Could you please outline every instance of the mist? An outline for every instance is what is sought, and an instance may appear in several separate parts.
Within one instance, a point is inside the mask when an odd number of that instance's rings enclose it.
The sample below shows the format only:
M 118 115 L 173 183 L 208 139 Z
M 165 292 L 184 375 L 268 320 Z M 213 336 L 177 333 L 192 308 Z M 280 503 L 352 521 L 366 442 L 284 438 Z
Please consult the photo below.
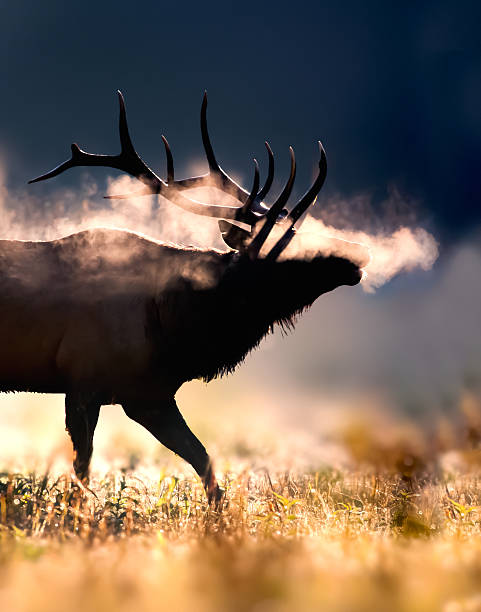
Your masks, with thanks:
M 328 201 L 324 220 L 308 215 L 300 232 L 289 248 L 294 256 L 309 256 L 314 249 L 342 256 L 342 241 L 368 246 L 371 256 L 361 286 L 340 288 L 321 297 L 299 321 L 293 334 L 286 336 L 279 331 L 267 338 L 234 375 L 208 385 L 192 382 L 179 391 L 181 410 L 208 441 L 213 421 L 216 429 L 210 444 L 217 444 L 219 429 L 230 441 L 239 436 L 252 441 L 253 428 L 266 439 L 275 434 L 293 438 L 285 451 L 320 455 L 326 452 L 325 435 L 346 414 L 376 414 L 396 412 L 419 420 L 454 412 L 467 389 L 481 380 L 481 289 L 477 280 L 481 275 L 481 252 L 479 236 L 476 232 L 444 254 L 442 263 L 436 263 L 439 246 L 434 236 L 416 222 L 416 215 L 409 212 L 409 203 L 382 219 L 374 215 L 344 218 L 338 197 L 334 206 Z M 4 168 L 0 180 L 0 237 L 21 240 L 52 240 L 89 227 L 118 227 L 144 234 L 150 238 L 184 245 L 224 248 L 216 220 L 195 216 L 160 198 L 159 206 L 154 206 L 151 197 L 104 200 L 102 188 L 86 174 L 81 176 L 79 189 L 58 189 L 44 199 L 35 194 L 35 186 L 9 192 Z M 113 438 L 123 439 L 123 445 L 157 448 L 146 432 L 141 432 L 116 408 L 105 409 L 108 428 L 99 439 L 108 459 Z M 62 398 L 47 397 L 41 401 L 28 395 L 21 408 L 27 422 L 32 408 L 43 415 L 36 424 L 50 435 L 63 420 Z M 138 189 L 138 182 L 126 176 L 107 180 L 107 194 L 129 193 Z M 62 449 L 61 457 L 68 457 L 61 427 L 52 452 Z M 194 193 L 198 199 L 213 201 L 220 196 L 215 190 Z M 9 396 L 1 401 L 18 412 L 18 401 Z M 402 282 L 390 286 L 385 284 L 399 274 Z M 343 207 L 356 206 L 356 201 L 343 201 Z M 48 406 L 57 407 L 50 414 Z
M 2 220 L 1 238 L 24 240 L 53 240 L 88 228 L 101 227 L 114 227 L 142 233 L 153 239 L 176 244 L 225 249 L 216 220 L 187 212 L 161 197 L 159 206 L 153 206 L 153 197 L 132 197 L 102 200 L 102 192 L 96 182 L 84 173 L 78 192 L 66 189 L 55 191 L 45 202 L 35 195 L 35 186 L 11 193 L 6 189 L 6 168 L 0 168 L 0 212 Z M 370 226 L 369 230 L 342 228 L 346 224 L 341 211 L 352 208 L 358 204 L 360 198 L 354 198 L 349 202 L 329 202 L 327 206 L 329 224 L 308 214 L 296 236 L 282 256 L 311 258 L 317 254 L 333 255 L 355 259 L 355 245 L 360 244 L 369 248 L 371 261 L 364 270 L 362 285 L 365 291 L 371 292 L 380 287 L 398 274 L 419 268 L 429 271 L 438 257 L 438 245 L 434 237 L 416 223 L 415 215 L 405 216 L 410 203 L 398 204 L 395 212 L 391 206 L 389 215 L 382 221 L 368 209 L 363 216 L 357 215 L 358 224 L 365 226 L 368 218 Z M 190 189 L 189 197 L 208 203 L 236 205 L 233 197 L 215 188 Z M 128 176 L 107 179 L 107 195 L 128 194 L 138 190 L 138 181 Z M 283 230 L 281 228 L 266 241 L 263 252 L 267 252 Z

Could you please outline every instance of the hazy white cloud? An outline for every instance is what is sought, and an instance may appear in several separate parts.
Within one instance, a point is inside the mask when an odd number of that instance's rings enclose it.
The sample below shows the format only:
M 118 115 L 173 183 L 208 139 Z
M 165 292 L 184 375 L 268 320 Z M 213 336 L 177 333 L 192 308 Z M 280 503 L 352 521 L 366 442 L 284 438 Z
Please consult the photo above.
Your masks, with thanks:
M 0 195 L 1 237 L 25 240 L 46 240 L 58 238 L 86 228 L 99 227 L 117 227 L 139 232 L 158 240 L 193 246 L 225 248 L 215 219 L 192 214 L 161 198 L 159 207 L 153 206 L 153 197 L 134 197 L 104 200 L 98 186 L 88 175 L 84 175 L 78 190 L 61 189 L 56 191 L 45 202 L 35 195 L 35 184 L 17 193 L 9 193 L 5 185 L 5 169 L 0 166 Z M 386 203 L 386 212 L 382 219 L 374 215 L 367 198 L 354 198 L 352 202 L 343 202 L 338 198 L 328 204 L 326 214 L 330 224 L 307 216 L 300 233 L 290 244 L 284 256 L 312 256 L 316 253 L 331 254 L 348 257 L 352 255 L 352 243 L 361 243 L 369 248 L 371 259 L 362 282 L 365 291 L 373 291 L 401 272 L 420 268 L 426 270 L 431 268 L 438 255 L 436 239 L 425 230 L 415 225 L 413 216 L 409 214 L 409 202 L 403 202 L 395 192 Z M 126 175 L 108 179 L 107 195 L 135 193 L 139 188 L 138 181 Z M 214 188 L 190 190 L 189 197 L 214 204 L 223 203 L 233 205 L 236 200 Z M 352 223 L 356 216 L 364 227 L 368 218 L 371 229 L 362 231 L 343 228 L 346 224 L 346 209 L 351 211 L 348 216 Z M 267 250 L 273 242 L 274 235 L 266 245 Z M 405 224 L 409 219 L 411 226 Z
M 337 229 L 311 217 L 307 217 L 302 227 L 297 244 L 292 246 L 299 251 L 304 249 L 308 253 L 313 251 L 319 237 L 331 237 L 345 241 L 343 246 L 343 242 L 336 242 L 335 255 L 349 256 L 350 243 L 358 243 L 368 247 L 371 257 L 371 261 L 365 269 L 366 273 L 362 281 L 363 287 L 366 291 L 371 292 L 383 285 L 401 272 L 408 272 L 418 268 L 425 270 L 430 270 L 438 256 L 438 245 L 434 237 L 423 228 L 403 226 L 391 231 L 369 232 Z
M 442 404 L 455 395 L 468 371 L 481 372 L 481 290 L 476 280 L 481 277 L 481 257 L 479 247 L 474 242 L 463 244 L 413 288 L 372 297 L 357 288 L 343 288 L 322 297 L 300 321 L 294 334 L 282 340 L 278 333 L 266 341 L 237 376 L 247 384 L 276 386 L 284 381 L 300 392 L 305 387 L 328 390 L 343 388 L 389 395 L 393 404 L 405 409 L 415 406 Z M 36 196 L 34 184 L 19 193 L 10 193 L 5 186 L 5 171 L 0 168 L 0 237 L 22 239 L 53 239 L 87 227 L 106 226 L 123 227 L 146 234 L 154 238 L 185 244 L 222 247 L 216 220 L 192 215 L 165 201 L 152 210 L 152 199 L 148 197 L 104 201 L 97 185 L 85 175 L 78 190 L 58 190 L 43 202 Z M 307 251 L 326 236 L 360 242 L 368 246 L 373 256 L 363 285 L 368 291 L 378 287 L 397 274 L 415 269 L 429 270 L 437 259 L 438 247 L 433 236 L 415 224 L 415 217 L 408 212 L 409 206 L 397 197 L 388 214 L 382 221 L 370 218 L 371 228 L 361 231 L 349 229 L 340 212 L 340 199 L 329 210 L 329 223 L 307 217 L 299 237 L 299 248 Z M 138 182 L 127 176 L 109 180 L 108 193 L 125 193 L 138 190 Z M 333 226 L 338 214 L 341 230 Z M 353 203 L 360 209 L 367 204 L 363 198 L 361 204 Z M 213 192 L 207 197 L 219 197 Z

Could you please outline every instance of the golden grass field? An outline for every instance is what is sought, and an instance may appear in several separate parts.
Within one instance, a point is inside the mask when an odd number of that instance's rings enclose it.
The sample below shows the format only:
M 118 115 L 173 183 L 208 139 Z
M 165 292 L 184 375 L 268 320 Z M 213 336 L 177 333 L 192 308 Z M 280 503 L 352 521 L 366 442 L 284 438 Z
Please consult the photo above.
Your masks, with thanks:
M 118 458 L 106 457 L 113 467 L 96 462 L 89 490 L 80 488 L 65 469 L 29 467 L 19 470 L 14 448 L 2 448 L 0 483 L 0 599 L 2 611 L 170 610 L 229 611 L 327 610 L 460 611 L 481 610 L 481 448 L 481 402 L 475 394 L 465 394 L 455 423 L 440 423 L 430 433 L 394 416 L 389 423 L 348 419 L 330 434 L 333 461 L 286 467 L 284 441 L 275 448 L 272 431 L 253 434 L 239 428 L 218 448 L 218 475 L 227 493 L 220 510 L 209 508 L 200 483 L 187 465 L 161 450 L 153 459 L 146 443 L 116 439 Z M 217 436 L 212 423 L 211 445 Z M 53 453 L 62 455 L 62 448 L 57 446 Z

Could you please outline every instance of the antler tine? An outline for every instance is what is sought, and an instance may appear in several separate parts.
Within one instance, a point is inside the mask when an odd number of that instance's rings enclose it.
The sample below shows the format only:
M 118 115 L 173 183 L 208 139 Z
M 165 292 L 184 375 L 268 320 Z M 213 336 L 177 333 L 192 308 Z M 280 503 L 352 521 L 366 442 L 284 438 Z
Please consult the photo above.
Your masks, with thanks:
M 121 147 L 121 152 L 127 154 L 138 156 L 136 152 L 130 137 L 127 120 L 125 103 L 122 92 L 118 89 L 117 92 L 119 103 L 119 132 Z
M 250 224 L 254 224 L 258 221 L 259 217 L 251 213 L 256 213 L 263 216 L 266 212 L 266 207 L 261 205 L 261 201 L 265 196 L 269 190 L 272 184 L 274 173 L 274 159 L 272 151 L 268 143 L 265 143 L 269 159 L 268 175 L 265 183 L 261 191 L 252 198 L 252 192 L 248 192 L 242 188 L 221 168 L 216 159 L 208 130 L 207 115 L 207 109 L 208 103 L 207 92 L 204 93 L 201 109 L 201 130 L 202 140 L 208 163 L 209 168 L 209 172 L 205 175 L 175 182 L 175 184 L 184 188 L 198 186 L 202 184 L 208 184 L 210 178 L 213 174 L 220 182 L 222 187 L 231 195 L 243 203 L 243 207 L 239 209 L 239 213 L 236 219 Z
M 289 178 L 283 190 L 278 198 L 266 214 L 264 224 L 247 249 L 249 255 L 251 259 L 255 259 L 258 255 L 263 245 L 276 222 L 284 206 L 287 202 L 292 190 L 296 174 L 296 163 L 294 151 L 292 147 L 289 147 L 291 165 Z
M 250 193 L 244 205 L 239 208 L 235 219 L 241 222 L 246 222 L 245 219 L 248 218 L 250 212 L 253 204 L 258 198 L 258 192 L 260 180 L 259 173 L 259 166 L 257 161 L 254 157 L 255 171 L 253 185 L 251 189 Z M 249 224 L 254 225 L 254 220 Z
M 323 185 L 327 175 L 327 157 L 321 141 L 318 142 L 320 158 L 319 163 L 319 170 L 318 175 L 310 189 L 306 193 L 296 205 L 289 215 L 289 219 L 294 225 L 297 221 L 308 208 L 312 204 L 314 203 Z
M 230 193 L 240 201 L 245 203 L 250 195 L 243 189 L 232 179 L 228 175 L 219 165 L 216 159 L 213 149 L 208 130 L 207 117 L 207 108 L 208 104 L 207 93 L 205 90 L 201 110 L 201 130 L 202 140 L 208 163 L 210 174 L 216 176 L 220 181 L 223 187 L 227 189 Z
M 73 143 L 71 146 L 72 155 L 71 159 L 64 162 L 52 170 L 46 173 L 28 181 L 28 185 L 34 183 L 52 178 L 73 167 L 77 165 L 75 158 L 79 156 L 84 152 L 80 150 L 77 144 Z
M 242 228 L 235 224 L 221 219 L 218 223 L 221 234 L 224 241 L 228 246 L 237 250 L 244 250 L 247 243 L 252 237 L 252 232 Z M 254 157 L 254 175 L 253 184 L 247 202 L 241 209 L 237 209 L 235 220 L 245 222 L 242 212 L 244 208 L 248 210 L 258 194 L 259 184 L 259 167 L 256 159 Z
M 118 155 L 103 155 L 88 153 L 80 149 L 76 143 L 71 145 L 72 157 L 68 160 L 53 170 L 30 181 L 32 183 L 48 179 L 58 175 L 70 168 L 81 166 L 98 166 L 114 168 L 125 172 L 135 177 L 149 187 L 147 193 L 159 193 L 165 184 L 161 180 L 140 158 L 134 148 L 129 135 L 126 114 L 125 105 L 122 93 L 118 91 L 119 104 L 120 108 L 119 123 L 119 130 L 121 145 L 121 153 Z M 146 193 L 145 189 L 142 193 Z
M 249 211 L 252 204 L 257 197 L 260 183 L 259 165 L 256 159 L 254 157 L 254 173 L 253 184 L 251 190 L 247 199 L 243 207 L 239 211 L 238 216 L 242 218 L 237 220 L 242 220 L 247 212 Z
M 265 216 L 269 209 L 267 205 L 262 202 L 270 189 L 271 188 L 274 176 L 274 156 L 269 144 L 266 140 L 265 143 L 268 155 L 268 174 L 264 185 L 255 198 L 249 198 L 244 205 L 239 213 L 239 217 L 248 215 L 250 211 L 255 214 L 251 216 L 249 223 L 253 226 L 261 219 L 265 218 Z
M 213 175 L 218 179 L 222 186 L 233 196 L 244 204 L 249 196 L 248 192 L 242 188 L 232 179 L 225 172 L 219 165 L 216 159 L 213 149 L 208 130 L 207 119 L 207 93 L 205 90 L 201 107 L 200 123 L 202 140 L 209 167 L 209 172 L 203 175 L 175 181 L 176 186 L 183 189 L 204 186 L 208 186 Z
M 219 174 L 224 179 L 224 174 L 217 162 L 210 139 L 207 122 L 207 107 L 208 103 L 207 96 L 207 92 L 205 90 L 201 107 L 201 130 L 202 140 L 210 171 Z
M 167 166 L 167 184 L 174 183 L 174 165 L 172 153 L 168 142 L 165 136 L 163 134 L 161 137 L 165 147 Z
M 265 140 L 265 146 L 267 150 L 268 156 L 268 175 L 266 179 L 265 184 L 259 192 L 257 197 L 259 201 L 263 200 L 266 196 L 272 185 L 273 180 L 274 176 L 274 156 L 271 148 L 268 142 Z
M 315 202 L 318 194 L 324 183 L 327 173 L 327 157 L 322 143 L 318 141 L 319 148 L 320 152 L 319 169 L 318 175 L 310 189 L 306 193 L 296 205 L 288 216 L 289 226 L 283 235 L 273 247 L 267 256 L 267 259 L 275 260 L 287 246 L 295 234 L 294 225 L 311 204 Z

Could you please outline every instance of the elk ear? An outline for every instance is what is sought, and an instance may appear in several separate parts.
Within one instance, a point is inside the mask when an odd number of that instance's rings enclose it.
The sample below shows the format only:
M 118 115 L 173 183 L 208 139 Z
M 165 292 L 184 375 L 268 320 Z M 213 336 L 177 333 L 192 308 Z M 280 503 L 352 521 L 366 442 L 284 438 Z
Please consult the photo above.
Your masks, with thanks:
M 241 250 L 245 249 L 247 242 L 251 240 L 252 236 L 252 233 L 236 225 L 221 219 L 218 223 L 223 241 L 231 248 L 235 250 Z

